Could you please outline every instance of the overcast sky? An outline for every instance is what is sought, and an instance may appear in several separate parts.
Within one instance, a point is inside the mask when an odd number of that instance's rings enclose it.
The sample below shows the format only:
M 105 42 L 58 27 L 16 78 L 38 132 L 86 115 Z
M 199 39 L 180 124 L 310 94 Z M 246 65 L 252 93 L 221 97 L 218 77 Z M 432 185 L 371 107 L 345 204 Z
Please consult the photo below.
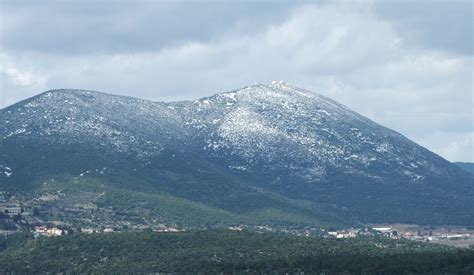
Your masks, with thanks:
M 173 101 L 196 98 L 239 88 L 253 83 L 269 83 L 273 80 L 280 80 L 333 98 L 376 121 L 403 134 L 451 161 L 474 161 L 473 42 L 473 1 L 321 1 L 317 2 L 293 1 L 206 2 L 174 1 L 165 2 L 151 1 L 12 1 L 0 0 L 0 108 L 47 90 L 58 88 L 81 88 L 160 101 Z

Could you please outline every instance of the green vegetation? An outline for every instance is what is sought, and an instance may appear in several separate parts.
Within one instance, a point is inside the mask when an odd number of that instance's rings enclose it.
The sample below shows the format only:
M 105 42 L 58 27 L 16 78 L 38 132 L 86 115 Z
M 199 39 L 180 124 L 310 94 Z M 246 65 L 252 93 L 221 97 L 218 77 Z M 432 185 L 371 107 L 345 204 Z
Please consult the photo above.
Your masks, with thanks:
M 236 223 L 240 220 L 237 215 L 199 203 L 176 197 L 165 193 L 153 192 L 134 191 L 113 186 L 106 181 L 87 177 L 89 178 L 68 178 L 64 181 L 60 180 L 53 182 L 49 182 L 42 188 L 40 192 L 54 192 L 58 191 L 63 194 L 55 203 L 59 205 L 68 205 L 83 204 L 91 202 L 102 208 L 112 208 L 113 210 L 111 214 L 120 219 L 132 219 L 135 217 L 139 220 L 158 220 L 163 223 L 176 224 L 183 226 L 193 226 Z
M 240 232 L 224 230 L 208 230 L 176 233 L 136 232 L 111 233 L 65 236 L 30 240 L 0 253 L 0 272 L 38 273 L 53 272 L 136 272 L 140 273 L 157 272 L 183 272 L 228 273 L 243 271 L 270 272 L 333 272 L 398 274 L 405 273 L 443 272 L 468 274 L 474 271 L 474 250 L 454 248 L 408 241 L 372 238 L 340 239 L 287 236 L 264 233 Z
M 33 239 L 33 235 L 31 233 L 24 231 L 26 232 L 16 232 L 18 233 L 0 235 L 0 252 L 1 252 L 9 248 L 18 247 L 22 246 L 24 244 L 29 240 Z
M 145 222 L 151 224 L 162 223 L 186 228 L 221 227 L 240 224 L 259 225 L 265 224 L 275 226 L 284 225 L 324 227 L 345 224 L 341 221 L 334 217 L 323 219 L 328 214 L 315 216 L 313 212 L 302 207 L 293 210 L 283 198 L 273 197 L 274 204 L 266 204 L 253 197 L 242 196 L 241 202 L 234 202 L 247 206 L 253 201 L 263 204 L 250 209 L 261 207 L 258 211 L 242 210 L 228 210 L 183 198 L 178 197 L 167 193 L 150 190 L 145 184 L 134 190 L 126 188 L 101 178 L 88 176 L 74 177 L 67 175 L 55 176 L 55 181 L 48 181 L 38 187 L 33 195 L 37 197 L 47 194 L 55 194 L 59 197 L 49 203 L 53 206 L 74 208 L 80 205 L 93 204 L 98 207 L 96 214 L 101 211 L 106 216 L 106 220 L 116 221 L 130 221 L 137 225 Z M 73 216 L 63 217 L 50 217 L 49 219 L 62 220 L 83 225 L 89 225 Z M 62 211 L 57 215 L 65 215 Z M 102 223 L 106 221 L 102 219 Z

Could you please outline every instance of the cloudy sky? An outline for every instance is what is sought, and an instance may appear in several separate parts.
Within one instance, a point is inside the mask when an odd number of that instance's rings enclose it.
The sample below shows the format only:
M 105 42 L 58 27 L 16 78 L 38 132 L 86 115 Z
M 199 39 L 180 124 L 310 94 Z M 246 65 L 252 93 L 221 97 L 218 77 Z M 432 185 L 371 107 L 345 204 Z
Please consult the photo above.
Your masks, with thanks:
M 62 88 L 80 88 L 161 101 L 172 101 L 202 97 L 256 83 L 269 83 L 273 80 L 280 80 L 333 98 L 378 122 L 401 133 L 451 161 L 474 161 L 473 42 L 473 1 L 310 1 L 241 1 L 227 2 L 155 1 L 17 1 L 0 0 L 0 108 L 49 89 Z

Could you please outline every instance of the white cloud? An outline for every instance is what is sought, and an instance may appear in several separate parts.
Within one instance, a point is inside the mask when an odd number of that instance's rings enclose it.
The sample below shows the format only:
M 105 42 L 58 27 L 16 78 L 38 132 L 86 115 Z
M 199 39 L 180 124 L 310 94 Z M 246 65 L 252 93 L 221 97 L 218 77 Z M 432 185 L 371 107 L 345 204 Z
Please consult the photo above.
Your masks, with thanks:
M 417 141 L 421 143 L 429 144 L 431 145 L 431 149 L 448 159 L 455 160 L 459 160 L 472 161 L 474 153 L 474 132 L 458 133 L 453 133 L 435 132 L 424 136 L 420 136 Z
M 43 85 L 46 81 L 46 77 L 42 74 L 35 73 L 30 71 L 21 70 L 11 65 L 3 64 L 0 67 L 0 74 L 2 74 L 17 86 L 38 86 Z

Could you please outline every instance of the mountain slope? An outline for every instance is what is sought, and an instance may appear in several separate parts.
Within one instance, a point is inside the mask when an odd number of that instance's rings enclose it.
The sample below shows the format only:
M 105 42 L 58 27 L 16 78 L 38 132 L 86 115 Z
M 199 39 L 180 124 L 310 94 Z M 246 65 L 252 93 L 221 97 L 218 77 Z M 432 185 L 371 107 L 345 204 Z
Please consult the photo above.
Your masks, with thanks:
M 339 223 L 370 222 L 393 222 L 447 224 L 474 224 L 473 186 L 473 176 L 399 134 L 379 125 L 326 97 L 281 83 L 269 85 L 257 85 L 192 101 L 169 103 L 162 103 L 80 90 L 62 90 L 50 91 L 1 110 L 0 133 L 0 169 L 4 170 L 0 182 L 1 188 L 26 192 L 40 188 L 42 181 L 63 174 L 77 176 L 86 172 L 88 177 L 106 181 L 113 186 L 137 192 L 160 192 L 203 204 L 244 217 L 264 217 L 270 213 L 278 213 L 274 221 L 280 217 L 297 216 L 304 220 Z M 283 224 L 289 220 L 281 218 Z
M 472 174 L 474 174 L 474 163 L 466 162 L 457 162 L 453 163 L 455 164 L 459 167 L 471 173 Z

